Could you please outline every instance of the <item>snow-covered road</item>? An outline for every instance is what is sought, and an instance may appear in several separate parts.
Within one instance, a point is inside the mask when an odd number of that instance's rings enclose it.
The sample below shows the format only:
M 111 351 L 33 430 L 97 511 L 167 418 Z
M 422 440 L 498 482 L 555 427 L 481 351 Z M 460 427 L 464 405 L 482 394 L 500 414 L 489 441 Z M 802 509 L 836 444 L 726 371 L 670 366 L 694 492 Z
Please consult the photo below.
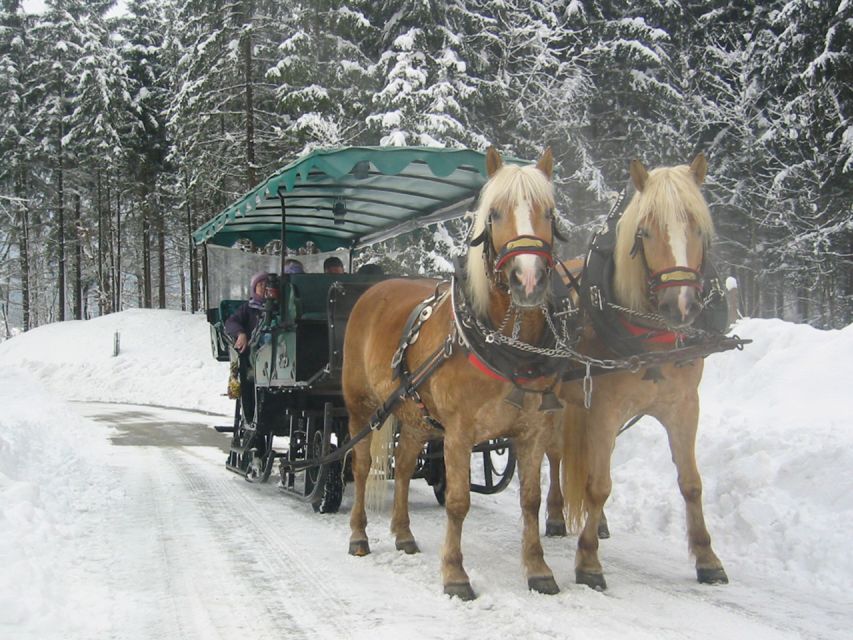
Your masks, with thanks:
M 438 561 L 443 531 L 443 513 L 425 484 L 413 487 L 413 524 L 423 552 L 413 557 L 394 551 L 386 515 L 371 515 L 372 555 L 359 559 L 346 556 L 348 491 L 340 515 L 316 515 L 310 507 L 280 493 L 273 484 L 253 486 L 223 468 L 226 437 L 206 427 L 228 420 L 193 412 L 127 405 L 72 403 L 111 442 L 115 453 L 111 463 L 124 495 L 112 506 L 99 548 L 123 549 L 105 573 L 112 625 L 107 638 L 234 638 L 249 633 L 256 638 L 394 638 L 489 638 L 512 635 L 535 638 L 813 638 L 845 637 L 851 617 L 845 605 L 769 583 L 728 564 L 731 585 L 712 587 L 696 584 L 685 550 L 620 529 L 618 518 L 611 517 L 614 537 L 602 543 L 610 588 L 604 595 L 572 583 L 573 538 L 545 540 L 546 555 L 563 589 L 557 597 L 535 595 L 526 591 L 519 560 L 520 525 L 515 483 L 503 495 L 474 497 L 464 540 L 465 560 L 479 597 L 474 603 L 454 602 L 441 595 Z
M 574 584 L 574 536 L 542 542 L 562 592 L 552 597 L 528 592 L 520 561 L 521 522 L 516 481 L 494 496 L 474 495 L 463 538 L 464 562 L 479 598 L 466 604 L 443 596 L 438 566 L 446 519 L 427 484 L 418 480 L 412 487 L 412 527 L 423 553 L 411 556 L 395 551 L 387 514 L 369 514 L 372 555 L 360 559 L 347 555 L 351 487 L 347 488 L 340 514 L 322 515 L 270 485 L 250 484 L 223 468 L 228 437 L 210 427 L 229 423 L 233 404 L 223 397 L 228 365 L 211 360 L 205 317 L 169 311 L 131 310 L 88 321 L 50 324 L 0 344 L 0 634 L 0 640 L 196 640 L 244 638 L 474 639 L 515 638 L 619 640 L 850 638 L 853 627 L 853 551 L 849 541 L 853 523 L 853 395 L 853 329 L 823 331 L 773 320 L 744 320 L 735 329 L 755 341 L 742 352 L 714 355 L 706 362 L 697 455 L 703 478 L 706 521 L 732 583 L 711 587 L 697 584 L 685 542 L 684 511 L 663 429 L 645 418 L 619 439 L 614 453 L 613 492 L 606 508 L 613 537 L 602 542 L 601 554 L 609 589 L 602 594 Z M 121 331 L 122 354 L 112 357 L 112 336 Z

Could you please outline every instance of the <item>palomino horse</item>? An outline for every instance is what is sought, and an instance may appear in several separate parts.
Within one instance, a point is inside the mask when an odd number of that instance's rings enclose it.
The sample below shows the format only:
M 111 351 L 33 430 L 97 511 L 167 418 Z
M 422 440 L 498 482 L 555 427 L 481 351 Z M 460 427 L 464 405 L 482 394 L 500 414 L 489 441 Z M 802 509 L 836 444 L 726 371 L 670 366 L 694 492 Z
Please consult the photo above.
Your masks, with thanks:
M 555 376 L 510 382 L 471 362 L 472 353 L 459 346 L 461 326 L 454 321 L 459 297 L 464 298 L 475 322 L 531 345 L 537 344 L 546 328 L 541 308 L 546 302 L 552 255 L 554 194 L 551 180 L 553 159 L 548 148 L 535 166 L 503 165 L 500 155 L 491 147 L 485 157 L 489 179 L 482 189 L 475 216 L 463 287 L 446 296 L 447 287 L 431 280 L 387 280 L 372 287 L 357 301 L 348 323 L 344 346 L 343 391 L 349 415 L 350 434 L 354 436 L 367 424 L 378 407 L 401 388 L 390 363 L 406 344 L 403 361 L 412 372 L 444 349 L 447 357 L 424 382 L 393 411 L 402 428 L 395 453 L 395 489 L 391 528 L 397 549 L 411 554 L 418 551 L 408 515 L 408 487 L 421 448 L 428 439 L 443 437 L 446 472 L 446 533 L 441 562 L 444 593 L 466 599 L 475 597 L 462 563 L 461 540 L 462 526 L 470 505 L 470 453 L 476 442 L 507 436 L 514 437 L 520 474 L 523 523 L 522 556 L 530 589 L 551 594 L 560 591 L 545 560 L 537 527 L 540 501 L 540 467 L 547 441 L 555 427 L 553 416 L 538 409 L 555 382 Z M 351 515 L 350 554 L 360 556 L 370 553 L 366 531 L 365 488 L 371 464 L 368 437 L 355 444 L 353 466 L 355 494 Z M 419 305 L 435 294 L 428 312 Z M 412 330 L 410 316 L 418 315 L 417 331 Z M 516 405 L 501 401 L 513 392 Z
M 663 167 L 648 172 L 638 160 L 631 162 L 630 175 L 636 191 L 618 222 L 613 253 L 610 301 L 601 289 L 597 295 L 582 297 L 589 317 L 590 305 L 611 310 L 611 330 L 624 332 L 625 339 L 617 349 L 612 335 L 603 340 L 603 329 L 594 322 L 578 346 L 580 352 L 600 358 L 629 355 L 624 345 L 632 344 L 635 352 L 673 349 L 680 333 L 689 335 L 703 308 L 703 276 L 706 254 L 713 232 L 709 209 L 700 191 L 706 172 L 706 160 L 700 153 L 689 166 Z M 578 384 L 563 384 L 562 397 L 570 402 L 564 413 L 564 451 L 563 482 L 569 526 L 577 526 L 586 515 L 576 554 L 576 582 L 604 590 L 606 585 L 598 555 L 598 531 L 604 504 L 611 491 L 610 459 L 618 429 L 632 417 L 642 414 L 656 417 L 666 430 L 682 496 L 685 500 L 689 548 L 694 558 L 699 583 L 727 583 L 727 575 L 713 550 L 702 511 L 702 486 L 694 451 L 699 412 L 698 388 L 704 365 L 701 356 L 688 362 L 672 362 L 634 372 L 621 371 L 595 377 L 588 410 L 584 408 L 583 391 Z

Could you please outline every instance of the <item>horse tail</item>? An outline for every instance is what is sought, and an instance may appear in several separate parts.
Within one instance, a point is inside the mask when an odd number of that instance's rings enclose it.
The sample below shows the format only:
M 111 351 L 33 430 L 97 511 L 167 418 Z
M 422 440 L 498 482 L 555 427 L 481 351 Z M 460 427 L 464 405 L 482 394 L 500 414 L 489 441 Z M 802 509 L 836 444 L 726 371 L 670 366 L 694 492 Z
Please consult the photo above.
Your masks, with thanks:
M 564 512 L 568 528 L 573 531 L 579 530 L 583 523 L 586 509 L 586 487 L 589 475 L 589 466 L 587 454 L 588 448 L 588 437 L 586 421 L 586 412 L 584 408 L 568 404 L 563 413 L 563 450 L 562 483 L 564 498 Z
M 392 415 L 387 418 L 383 425 L 372 437 L 370 447 L 371 465 L 367 480 L 365 492 L 365 500 L 367 509 L 374 513 L 383 513 L 386 509 L 386 497 L 389 475 L 391 457 L 394 453 L 394 434 L 397 427 L 397 419 Z

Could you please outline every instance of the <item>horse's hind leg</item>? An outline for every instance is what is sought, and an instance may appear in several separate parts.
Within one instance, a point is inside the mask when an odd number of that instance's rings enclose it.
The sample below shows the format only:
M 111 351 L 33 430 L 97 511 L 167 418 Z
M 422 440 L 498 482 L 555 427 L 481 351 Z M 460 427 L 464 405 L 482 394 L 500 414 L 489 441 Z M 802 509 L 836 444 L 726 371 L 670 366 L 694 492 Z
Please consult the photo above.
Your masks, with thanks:
M 686 505 L 688 540 L 691 553 L 695 555 L 697 578 L 700 583 L 728 583 L 728 579 L 721 562 L 712 549 L 710 535 L 705 524 L 702 503 L 702 484 L 695 458 L 695 440 L 698 423 L 699 406 L 697 398 L 685 406 L 685 402 L 676 406 L 665 416 L 661 416 L 661 420 L 667 432 L 673 460 L 677 468 L 679 488 Z
M 397 550 L 401 550 L 408 554 L 418 553 L 419 549 L 410 528 L 410 523 L 408 506 L 410 481 L 416 467 L 418 455 L 423 446 L 423 442 L 416 436 L 415 429 L 401 428 L 400 436 L 395 454 L 395 488 L 393 513 L 391 521 L 391 530 L 395 537 L 395 545 Z
M 584 584 L 599 591 L 607 588 L 598 554 L 600 524 L 603 517 L 603 508 L 612 488 L 610 469 L 610 460 L 617 429 L 620 422 L 607 415 L 594 402 L 589 414 L 580 418 L 588 421 L 589 438 L 587 451 L 589 471 L 585 489 L 584 503 L 586 507 L 586 520 L 579 536 L 575 565 L 576 583 Z
M 520 496 L 523 524 L 522 557 L 528 579 L 528 587 L 532 590 L 549 595 L 559 593 L 559 589 L 551 571 L 545 561 L 539 533 L 539 514 L 541 499 L 541 489 L 540 485 L 541 467 L 546 441 L 551 435 L 551 418 L 547 418 L 548 427 L 540 430 L 530 428 L 523 438 L 516 438 L 516 446 L 521 487 Z
M 562 452 L 562 429 L 554 429 L 546 450 L 550 474 L 549 489 L 546 501 L 547 510 L 545 532 L 545 536 L 567 536 L 566 524 L 563 512 L 563 504 L 564 500 L 561 488 L 560 473 L 560 467 Z
M 354 446 L 352 454 L 352 469 L 355 487 L 353 504 L 350 517 L 351 534 L 349 544 L 349 555 L 362 556 L 369 554 L 370 550 L 366 531 L 367 519 L 365 507 L 365 497 L 367 480 L 371 464 L 370 445 L 372 434 L 368 435 Z M 361 416 L 350 413 L 350 435 L 353 436 L 367 424 L 367 416 Z

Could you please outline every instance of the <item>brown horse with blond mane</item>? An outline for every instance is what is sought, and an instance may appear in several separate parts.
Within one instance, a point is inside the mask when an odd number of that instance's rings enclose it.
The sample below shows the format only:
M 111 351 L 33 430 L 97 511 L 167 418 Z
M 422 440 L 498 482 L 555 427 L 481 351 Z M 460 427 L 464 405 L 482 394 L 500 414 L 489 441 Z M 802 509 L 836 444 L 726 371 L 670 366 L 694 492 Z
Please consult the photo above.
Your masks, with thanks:
M 482 189 L 475 215 L 463 284 L 450 292 L 447 284 L 431 280 L 387 280 L 372 287 L 358 300 L 349 319 L 344 347 L 343 390 L 349 416 L 350 433 L 354 437 L 396 390 L 407 397 L 392 411 L 402 427 L 394 456 L 395 488 L 391 528 L 397 549 L 411 554 L 419 551 L 408 516 L 408 485 L 424 442 L 443 436 L 446 473 L 446 533 L 441 561 L 444 593 L 464 599 L 475 597 L 462 561 L 461 538 L 463 523 L 470 506 L 470 453 L 476 442 L 505 436 L 514 437 L 520 474 L 523 527 L 522 556 L 529 588 L 549 595 L 560 591 L 545 560 L 537 526 L 540 501 L 540 467 L 546 444 L 554 428 L 554 415 L 540 411 L 543 397 L 553 388 L 557 376 L 506 380 L 477 365 L 469 349 L 460 347 L 464 333 L 457 316 L 461 297 L 471 311 L 474 324 L 485 325 L 502 334 L 532 345 L 538 344 L 546 328 L 541 309 L 546 302 L 552 257 L 554 196 L 551 179 L 553 159 L 550 150 L 545 151 L 535 167 L 506 164 L 492 147 L 485 158 L 489 179 Z M 371 465 L 369 436 L 355 444 L 353 464 L 355 495 L 351 515 L 350 554 L 361 556 L 370 553 L 366 531 L 365 490 Z M 443 360 L 413 393 L 401 388 L 392 363 L 407 376 L 437 355 Z M 513 392 L 522 400 L 515 405 L 501 401 Z
M 581 304 L 588 318 L 595 316 L 599 321 L 589 320 L 578 351 L 597 358 L 615 358 L 676 349 L 702 331 L 696 327 L 707 323 L 710 295 L 720 288 L 717 276 L 708 277 L 708 251 L 713 232 L 712 218 L 700 189 L 706 174 L 706 160 L 700 153 L 690 165 L 657 168 L 649 172 L 637 159 L 632 162 L 629 173 L 636 191 L 617 223 L 606 275 L 591 283 L 588 270 L 583 273 Z M 607 588 L 598 554 L 598 532 L 604 504 L 611 491 L 610 459 L 620 427 L 636 415 L 653 415 L 665 428 L 686 509 L 689 549 L 694 556 L 697 576 L 700 583 L 727 583 L 726 573 L 712 546 L 702 511 L 702 484 L 694 453 L 699 413 L 698 389 L 703 370 L 703 359 L 694 355 L 691 359 L 646 366 L 635 372 L 621 370 L 594 377 L 591 394 L 579 384 L 564 384 L 562 396 L 569 404 L 564 413 L 563 487 L 569 528 L 583 524 L 576 553 L 576 582 L 600 589 Z M 587 259 L 586 270 L 603 249 L 594 242 Z M 556 516 L 549 508 L 549 522 Z

